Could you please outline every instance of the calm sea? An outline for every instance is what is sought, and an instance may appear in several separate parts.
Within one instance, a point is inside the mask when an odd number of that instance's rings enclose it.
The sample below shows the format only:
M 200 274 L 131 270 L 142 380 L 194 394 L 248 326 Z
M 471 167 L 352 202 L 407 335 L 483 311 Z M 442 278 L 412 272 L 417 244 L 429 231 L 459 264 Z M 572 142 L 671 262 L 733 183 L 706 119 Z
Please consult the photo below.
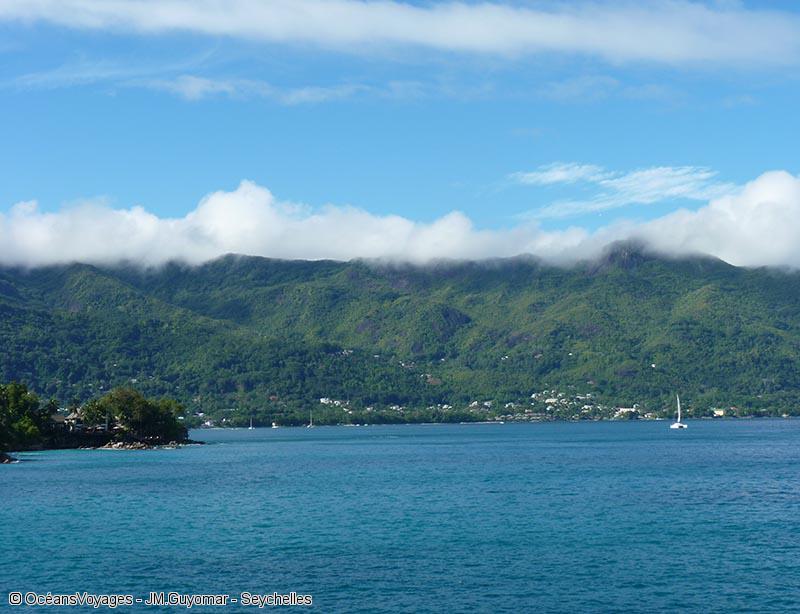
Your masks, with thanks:
M 57 451 L 21 454 L 24 463 L 0 467 L 0 609 L 7 608 L 7 591 L 128 593 L 145 598 L 151 590 L 196 593 L 311 593 L 316 610 L 326 612 L 676 612 L 800 612 L 800 420 L 755 420 L 751 421 L 694 421 L 686 431 L 669 431 L 667 422 L 382 426 L 350 428 L 211 430 L 192 433 L 210 445 L 158 451 Z M 148 611 L 142 605 L 120 611 Z M 222 611 L 197 607 L 191 611 Z

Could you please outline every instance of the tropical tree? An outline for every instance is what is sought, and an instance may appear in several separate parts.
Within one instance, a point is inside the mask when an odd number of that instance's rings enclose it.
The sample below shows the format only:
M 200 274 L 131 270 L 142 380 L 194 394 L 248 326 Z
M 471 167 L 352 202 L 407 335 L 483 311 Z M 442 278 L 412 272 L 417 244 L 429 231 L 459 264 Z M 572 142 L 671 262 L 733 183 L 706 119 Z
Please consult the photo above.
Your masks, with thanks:
M 129 388 L 119 388 L 113 390 L 103 397 L 84 406 L 84 418 L 88 415 L 92 423 L 98 424 L 109 416 L 126 432 L 137 439 L 158 440 L 176 440 L 185 439 L 187 435 L 186 429 L 177 418 L 183 413 L 183 408 L 176 401 L 169 399 L 149 400 L 136 390 Z
M 55 402 L 51 401 L 43 405 L 35 393 L 30 392 L 24 384 L 16 383 L 4 384 L 0 384 L 0 451 L 18 447 L 22 447 L 38 443 L 50 431 L 50 415 L 55 409 Z

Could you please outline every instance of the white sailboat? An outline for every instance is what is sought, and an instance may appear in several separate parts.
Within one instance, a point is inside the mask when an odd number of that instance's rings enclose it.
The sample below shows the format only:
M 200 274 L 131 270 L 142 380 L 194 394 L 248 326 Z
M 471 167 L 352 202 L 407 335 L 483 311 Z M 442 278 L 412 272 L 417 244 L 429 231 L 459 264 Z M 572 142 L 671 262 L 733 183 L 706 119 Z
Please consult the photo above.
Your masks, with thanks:
M 670 425 L 670 429 L 682 429 L 689 428 L 687 424 L 681 422 L 681 409 L 680 400 L 678 395 L 676 395 L 677 405 L 677 421 Z
M 313 419 L 313 412 L 314 411 L 310 412 L 310 421 L 306 428 L 314 428 Z
M 254 430 L 253 421 L 252 416 L 250 419 L 250 423 L 248 429 L 249 430 Z

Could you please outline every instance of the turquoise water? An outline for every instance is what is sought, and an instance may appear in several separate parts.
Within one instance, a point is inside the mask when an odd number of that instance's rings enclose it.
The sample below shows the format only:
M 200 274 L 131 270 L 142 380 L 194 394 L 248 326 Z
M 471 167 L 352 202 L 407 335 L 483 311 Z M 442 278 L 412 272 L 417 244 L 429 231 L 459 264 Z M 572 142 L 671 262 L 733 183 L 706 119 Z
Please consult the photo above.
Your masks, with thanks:
M 614 611 L 781 612 L 800 610 L 800 420 L 694 421 L 686 431 L 670 431 L 666 422 L 412 426 L 301 429 L 211 430 L 192 433 L 211 445 L 156 451 L 57 451 L 20 454 L 26 462 L 0 468 L 0 609 L 6 607 L 8 591 L 128 593 L 145 597 L 150 590 L 189 593 L 311 593 L 317 611 L 468 612 L 523 612 Z M 121 611 L 148 611 L 143 605 Z M 221 611 L 197 606 L 192 611 Z

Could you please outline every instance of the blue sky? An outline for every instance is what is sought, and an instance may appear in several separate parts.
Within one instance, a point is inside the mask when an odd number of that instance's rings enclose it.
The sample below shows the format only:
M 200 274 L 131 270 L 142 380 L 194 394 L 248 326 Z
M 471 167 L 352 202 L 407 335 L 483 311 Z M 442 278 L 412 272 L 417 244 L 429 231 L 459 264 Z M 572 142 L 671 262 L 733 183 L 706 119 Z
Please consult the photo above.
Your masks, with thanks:
M 120 211 L 140 206 L 159 219 L 185 217 L 210 193 L 236 190 L 243 179 L 268 189 L 281 203 L 302 203 L 308 216 L 326 205 L 351 206 L 377 216 L 394 215 L 427 225 L 458 210 L 479 230 L 511 230 L 527 223 L 555 233 L 578 227 L 590 234 L 614 224 L 657 220 L 677 209 L 700 210 L 712 200 L 732 195 L 769 170 L 798 174 L 800 11 L 791 2 L 500 2 L 494 3 L 390 2 L 386 13 L 368 11 L 371 2 L 302 0 L 254 3 L 231 1 L 222 20 L 213 2 L 168 0 L 141 12 L 128 0 L 115 4 L 77 0 L 31 3 L 0 0 L 0 210 L 8 219 L 17 202 L 37 201 L 37 215 L 56 213 L 89 202 Z

